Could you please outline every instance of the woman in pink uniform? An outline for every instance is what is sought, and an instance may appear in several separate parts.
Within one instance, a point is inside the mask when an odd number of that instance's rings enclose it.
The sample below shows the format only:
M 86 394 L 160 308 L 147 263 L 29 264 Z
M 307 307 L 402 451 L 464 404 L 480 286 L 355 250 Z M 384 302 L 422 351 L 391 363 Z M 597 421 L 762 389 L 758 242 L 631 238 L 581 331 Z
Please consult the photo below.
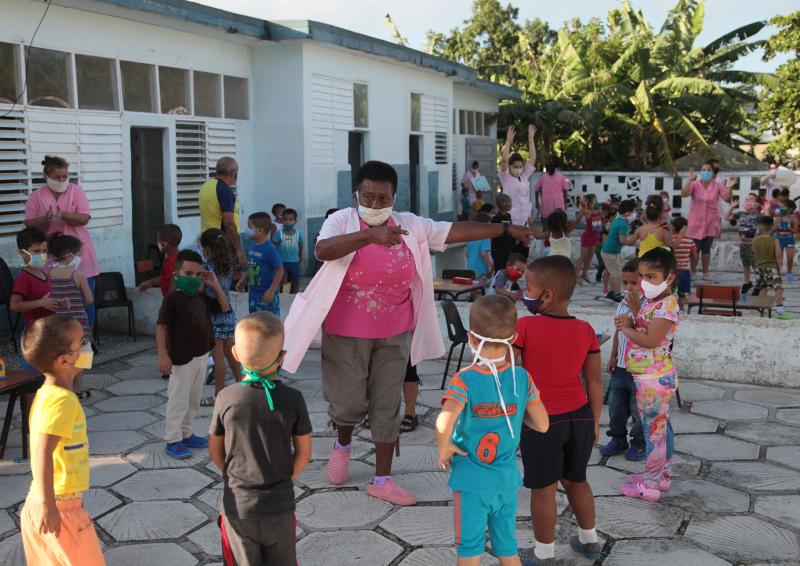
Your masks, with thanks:
M 551 213 L 557 209 L 566 210 L 566 194 L 570 187 L 570 181 L 557 171 L 558 163 L 556 157 L 551 157 L 545 166 L 545 174 L 539 179 L 534 187 L 534 192 L 536 200 L 536 206 L 542 219 L 546 219 Z
M 397 172 L 387 163 L 372 161 L 363 164 L 356 178 L 353 207 L 334 212 L 323 224 L 316 245 L 316 257 L 324 263 L 305 291 L 295 297 L 285 324 L 286 356 L 282 368 L 295 373 L 312 341 L 322 340 L 322 392 L 329 405 L 328 413 L 338 432 L 327 468 L 327 476 L 333 486 L 347 482 L 353 429 L 367 416 L 376 450 L 376 478 L 366 488 L 369 495 L 400 505 L 413 505 L 416 501 L 414 496 L 394 482 L 390 476 L 394 444 L 399 434 L 401 393 L 408 362 L 414 367 L 423 360 L 439 358 L 445 352 L 435 306 L 430 250 L 443 251 L 449 243 L 486 239 L 506 235 L 525 240 L 530 237 L 530 230 L 522 226 L 468 222 L 437 222 L 408 212 L 393 212 L 397 187 Z
M 499 179 L 503 192 L 512 198 L 511 219 L 513 224 L 531 226 L 531 215 L 532 209 L 530 177 L 535 171 L 536 151 L 534 140 L 536 129 L 535 125 L 528 125 L 528 134 L 529 159 L 526 163 L 521 156 L 516 152 L 509 155 L 510 150 L 516 131 L 514 127 L 510 126 L 507 132 L 506 139 L 502 152 Z M 516 244 L 514 251 L 523 254 L 527 258 L 529 241 L 523 241 Z
M 46 155 L 42 163 L 46 180 L 46 184 L 31 193 L 26 203 L 25 214 L 25 226 L 36 228 L 44 232 L 47 236 L 57 232 L 78 238 L 82 244 L 82 252 L 77 270 L 86 277 L 93 295 L 95 291 L 95 283 L 99 268 L 94 246 L 87 227 L 91 217 L 91 212 L 86 194 L 80 186 L 69 181 L 68 163 L 64 158 Z M 87 314 L 90 328 L 94 325 L 96 309 L 92 304 L 87 306 Z
M 731 201 L 731 189 L 737 182 L 735 177 L 728 179 L 724 185 L 714 179 L 713 163 L 707 162 L 702 165 L 699 176 L 694 170 L 690 168 L 688 181 L 681 191 L 681 197 L 691 197 L 691 202 L 688 218 L 687 236 L 693 239 L 698 250 L 702 255 L 703 280 L 711 280 L 709 269 L 712 245 L 715 238 L 720 236 L 721 230 L 720 198 L 727 202 Z M 697 259 L 693 256 L 691 268 L 692 275 L 696 273 Z

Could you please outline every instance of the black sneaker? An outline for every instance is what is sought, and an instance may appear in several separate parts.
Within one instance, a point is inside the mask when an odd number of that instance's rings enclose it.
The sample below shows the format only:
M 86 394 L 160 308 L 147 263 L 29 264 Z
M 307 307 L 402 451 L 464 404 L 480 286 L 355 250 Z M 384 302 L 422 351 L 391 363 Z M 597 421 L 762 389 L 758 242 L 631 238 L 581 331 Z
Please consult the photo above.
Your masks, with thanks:
M 624 298 L 620 293 L 609 292 L 605 297 L 617 303 L 621 303 Z
M 750 282 L 743 284 L 741 288 L 741 294 L 744 295 L 748 294 L 753 287 L 753 284 Z

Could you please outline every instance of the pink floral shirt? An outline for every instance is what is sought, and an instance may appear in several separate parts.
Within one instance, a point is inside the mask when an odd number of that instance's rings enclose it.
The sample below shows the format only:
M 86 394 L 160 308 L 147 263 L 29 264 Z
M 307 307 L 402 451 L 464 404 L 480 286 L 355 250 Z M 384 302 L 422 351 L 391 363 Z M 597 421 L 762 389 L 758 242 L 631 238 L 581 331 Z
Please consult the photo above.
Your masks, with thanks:
M 389 338 L 410 331 L 414 326 L 414 313 L 411 298 L 411 282 L 415 275 L 414 259 L 406 242 L 389 248 L 376 244 L 367 245 L 356 252 L 324 323 L 324 331 L 332 335 L 371 339 Z M 359 219 L 362 231 L 369 227 Z M 394 220 L 390 218 L 388 225 L 395 226 Z
M 56 219 L 59 211 L 84 214 L 91 216 L 91 212 L 86 194 L 81 187 L 73 183 L 69 183 L 65 192 L 60 194 L 57 199 L 52 191 L 45 185 L 31 193 L 26 203 L 25 214 L 25 220 L 31 220 L 45 215 L 49 209 L 52 213 L 52 220 L 45 228 L 46 236 L 58 232 L 78 238 L 83 244 L 81 262 L 78 271 L 88 278 L 97 276 L 99 272 L 99 267 L 93 243 L 87 225 L 79 226 L 73 226 Z
M 644 331 L 653 319 L 666 319 L 672 322 L 670 329 L 655 348 L 645 348 L 635 344 L 634 339 L 628 340 L 625 356 L 627 369 L 631 373 L 637 375 L 661 375 L 672 372 L 674 368 L 671 357 L 671 345 L 678 327 L 679 321 L 680 308 L 676 296 L 672 294 L 663 299 L 652 302 L 644 302 L 635 320 L 635 326 L 637 330 Z

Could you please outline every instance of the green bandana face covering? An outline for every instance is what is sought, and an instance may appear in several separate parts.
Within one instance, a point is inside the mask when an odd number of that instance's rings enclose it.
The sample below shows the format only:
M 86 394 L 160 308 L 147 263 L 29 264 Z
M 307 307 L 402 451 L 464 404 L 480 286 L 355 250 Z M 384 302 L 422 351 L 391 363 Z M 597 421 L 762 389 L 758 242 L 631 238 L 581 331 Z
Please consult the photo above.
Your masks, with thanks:
M 272 380 L 273 377 L 279 374 L 281 366 L 279 363 L 272 372 L 262 375 L 262 373 L 274 365 L 284 352 L 280 352 L 273 362 L 267 366 L 259 370 L 253 370 L 242 365 L 242 372 L 245 376 L 241 383 L 243 386 L 255 383 L 260 383 L 263 387 L 270 411 L 274 411 L 274 404 L 270 392 L 275 388 L 275 384 Z
M 197 293 L 203 281 L 201 277 L 180 275 L 176 275 L 174 283 L 177 290 L 187 295 L 192 296 Z

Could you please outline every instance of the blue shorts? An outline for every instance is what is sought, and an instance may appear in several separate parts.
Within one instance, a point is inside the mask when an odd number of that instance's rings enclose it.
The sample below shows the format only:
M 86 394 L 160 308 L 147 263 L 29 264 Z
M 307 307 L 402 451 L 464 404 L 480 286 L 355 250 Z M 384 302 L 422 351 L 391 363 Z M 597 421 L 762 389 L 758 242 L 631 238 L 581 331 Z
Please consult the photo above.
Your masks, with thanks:
M 782 250 L 788 247 L 794 247 L 796 243 L 795 235 L 777 235 L 777 239 Z
M 280 311 L 279 294 L 277 291 L 272 302 L 268 303 L 261 300 L 263 293 L 261 293 L 256 296 L 250 295 L 248 303 L 250 313 L 265 311 L 271 312 L 280 318 Z
M 691 272 L 687 270 L 679 270 L 677 273 L 677 285 L 679 296 L 686 296 L 691 294 Z
M 283 267 L 287 277 L 288 281 L 299 284 L 300 280 L 300 262 L 283 262 Z
M 493 555 L 500 557 L 516 556 L 518 550 L 516 534 L 517 492 L 470 492 L 454 491 L 454 517 L 455 543 L 459 557 L 471 557 L 483 555 L 485 547 L 485 534 L 488 526 Z

